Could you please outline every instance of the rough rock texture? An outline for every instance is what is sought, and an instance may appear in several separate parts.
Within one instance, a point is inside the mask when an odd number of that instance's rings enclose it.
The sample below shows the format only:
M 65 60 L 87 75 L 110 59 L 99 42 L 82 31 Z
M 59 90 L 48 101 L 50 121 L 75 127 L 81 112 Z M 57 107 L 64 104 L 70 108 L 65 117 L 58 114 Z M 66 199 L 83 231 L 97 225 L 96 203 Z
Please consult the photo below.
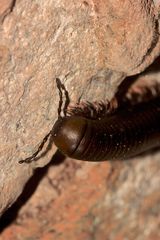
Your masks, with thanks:
M 23 194 L 14 206 L 1 218 L 1 230 L 12 221 L 16 220 L 0 234 L 0 240 L 6 240 L 11 239 L 16 240 L 23 239 L 64 240 L 68 239 L 75 240 L 87 239 L 88 240 L 111 240 L 122 240 L 126 239 L 133 240 L 159 240 L 160 236 L 160 230 L 159 226 L 160 222 L 160 193 L 159 188 L 160 184 L 159 171 L 160 163 L 158 154 L 148 154 L 146 157 L 134 159 L 124 162 L 84 163 L 69 159 L 57 166 L 55 165 L 54 161 L 50 164 L 42 169 L 38 169 L 26 187 Z
M 14 7 L 15 1 L 16 0 L 6 0 L 8 1 L 4 0 L 1 0 L 0 5 L 0 21 L 2 24 L 4 20 L 8 13 L 9 15 L 10 13 Z
M 69 92 L 72 103 L 78 100 L 100 100 L 111 99 L 114 95 L 118 86 L 126 77 L 140 72 L 150 65 L 160 52 L 159 1 L 117 1 L 90 1 L 70 1 L 62 0 L 48 1 L 2 0 L 0 4 L 0 113 L 0 207 L 1 214 L 15 201 L 23 189 L 25 184 L 32 174 L 35 168 L 45 166 L 50 160 L 55 151 L 54 146 L 35 163 L 28 165 L 19 165 L 17 161 L 32 154 L 36 149 L 41 140 L 51 128 L 57 116 L 57 110 L 59 98 L 55 82 L 56 76 L 61 78 Z M 49 221 L 53 226 L 48 225 L 52 233 L 56 228 L 56 234 L 68 232 L 68 227 L 73 235 L 80 231 L 86 234 L 89 227 L 96 228 L 103 234 L 108 215 L 103 216 L 104 209 L 109 209 L 112 199 L 106 200 L 106 195 L 114 194 L 115 186 L 121 175 L 129 173 L 133 169 L 142 180 L 135 182 L 135 189 L 141 187 L 143 179 L 148 169 L 152 172 L 147 181 L 151 181 L 150 191 L 147 195 L 153 204 L 151 195 L 156 191 L 159 179 L 154 173 L 158 166 L 157 155 L 147 161 L 134 161 L 130 170 L 125 163 L 120 163 L 120 170 L 115 174 L 119 177 L 109 189 L 105 186 L 105 179 L 115 176 L 109 170 L 110 164 L 106 163 L 100 164 L 76 163 L 72 160 L 68 172 L 63 164 L 50 170 L 52 175 L 44 179 L 55 185 L 56 191 L 47 185 L 33 201 L 28 207 L 31 212 L 26 211 L 31 217 L 31 223 L 38 216 L 44 220 L 43 211 L 53 202 L 53 214 L 49 215 Z M 71 222 L 77 221 L 76 233 L 72 232 L 74 225 L 64 227 L 63 223 L 74 217 Z M 160 81 L 158 70 L 152 78 L 146 77 L 151 85 L 156 80 Z M 130 185 L 133 179 L 125 178 L 128 183 L 126 193 L 131 193 Z M 87 180 L 82 181 L 77 172 L 80 165 L 82 174 Z M 63 184 L 58 184 L 60 175 L 64 176 Z M 38 232 L 41 225 L 37 224 L 33 231 Z M 62 213 L 57 212 L 61 207 L 65 209 Z M 141 205 L 145 201 L 149 204 L 143 195 Z M 99 213 L 102 218 L 98 219 L 94 218 Z M 153 172 L 151 166 L 151 160 L 154 161 Z M 135 204 L 128 198 L 130 206 Z M 25 210 L 22 209 L 22 217 L 25 216 Z M 147 226 L 153 226 L 149 219 Z M 115 206 L 119 209 L 118 203 L 114 201 Z M 112 221 L 109 222 L 111 232 L 112 226 Z M 156 233 L 151 229 L 148 234 Z M 146 192 L 146 188 L 142 186 L 142 191 Z M 88 198 L 91 202 L 89 206 L 87 204 Z M 19 231 L 27 231 L 20 227 Z M 142 214 L 148 209 L 147 205 Z M 123 186 L 123 179 L 119 186 Z M 44 229 L 46 223 L 42 221 Z M 96 179 L 91 180 L 94 174 Z M 121 236 L 116 239 L 125 239 Z M 143 170 L 137 172 L 136 168 Z M 38 212 L 42 209 L 42 215 Z M 123 218 L 121 211 L 119 215 Z M 123 196 L 123 192 L 118 194 Z M 89 184 L 87 189 L 86 182 Z M 92 228 L 90 231 L 93 235 Z

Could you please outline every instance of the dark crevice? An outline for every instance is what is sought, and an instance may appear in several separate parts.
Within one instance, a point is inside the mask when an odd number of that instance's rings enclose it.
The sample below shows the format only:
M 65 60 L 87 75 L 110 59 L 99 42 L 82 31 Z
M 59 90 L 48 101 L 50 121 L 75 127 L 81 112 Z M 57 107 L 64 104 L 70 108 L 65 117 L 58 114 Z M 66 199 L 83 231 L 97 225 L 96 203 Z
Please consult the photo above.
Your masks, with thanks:
M 16 4 L 16 0 L 13 0 L 11 4 L 8 8 L 9 9 L 5 9 L 7 10 L 1 15 L 3 16 L 0 16 L 2 24 L 3 24 L 4 21 L 7 16 L 12 12 L 13 12 L 13 10 Z
M 2 233 L 5 228 L 12 224 L 16 219 L 18 215 L 18 213 L 21 208 L 32 196 L 36 190 L 39 184 L 43 178 L 47 173 L 50 166 L 55 166 L 59 165 L 63 163 L 65 159 L 64 155 L 63 155 L 58 151 L 57 151 L 52 158 L 49 164 L 48 163 L 45 167 L 36 169 L 34 174 L 33 175 L 26 184 L 22 193 L 13 205 L 4 213 L 0 219 L 0 233 Z
M 13 0 L 13 1 L 10 8 L 10 12 L 12 12 L 16 4 L 16 0 Z

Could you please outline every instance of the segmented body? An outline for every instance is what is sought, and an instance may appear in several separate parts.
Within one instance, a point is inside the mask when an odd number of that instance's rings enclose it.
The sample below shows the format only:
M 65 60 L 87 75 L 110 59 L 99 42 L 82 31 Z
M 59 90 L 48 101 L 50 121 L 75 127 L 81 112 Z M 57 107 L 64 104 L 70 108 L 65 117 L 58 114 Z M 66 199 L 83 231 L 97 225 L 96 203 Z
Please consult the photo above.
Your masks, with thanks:
M 90 161 L 101 161 L 105 160 L 127 158 L 138 154 L 154 147 L 160 146 L 160 99 L 159 97 L 147 103 L 141 103 L 126 109 L 122 109 L 111 115 L 107 115 L 99 119 L 94 120 L 79 116 L 71 116 L 59 117 L 52 130 L 51 133 L 54 142 L 58 149 L 68 156 L 72 158 Z

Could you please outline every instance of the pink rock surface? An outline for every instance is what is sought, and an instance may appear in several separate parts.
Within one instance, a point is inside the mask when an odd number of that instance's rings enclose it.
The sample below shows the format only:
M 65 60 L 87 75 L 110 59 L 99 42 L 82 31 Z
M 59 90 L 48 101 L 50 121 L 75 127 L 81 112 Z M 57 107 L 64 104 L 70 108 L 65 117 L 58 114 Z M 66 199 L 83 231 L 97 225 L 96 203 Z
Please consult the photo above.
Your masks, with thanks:
M 16 200 L 36 168 L 43 167 L 49 163 L 56 150 L 54 146 L 36 162 L 29 165 L 19 165 L 18 161 L 22 158 L 28 157 L 36 150 L 38 145 L 46 134 L 52 127 L 57 117 L 57 112 L 59 97 L 55 82 L 55 77 L 60 77 L 68 90 L 72 103 L 76 103 L 78 99 L 92 101 L 110 99 L 114 96 L 118 86 L 126 77 L 140 72 L 147 68 L 160 53 L 159 1 L 119 1 L 97 1 L 93 0 L 83 1 L 52 1 L 44 0 L 40 1 L 22 0 L 13 1 L 1 0 L 0 5 L 0 101 L 0 210 L 1 215 Z M 67 171 L 65 163 L 51 169 L 51 174 L 47 173 L 39 193 L 38 189 L 30 200 L 18 215 L 22 226 L 14 224 L 3 232 L 3 239 L 17 239 L 23 235 L 27 237 L 33 234 L 37 237 L 40 230 L 41 239 L 57 239 L 61 233 L 63 239 L 69 238 L 74 239 L 77 235 L 81 240 L 83 236 L 92 240 L 93 229 L 96 225 L 95 239 L 104 239 L 118 226 L 122 231 L 114 230 L 113 236 L 108 239 L 122 239 L 135 227 L 138 240 L 138 234 L 143 237 L 144 226 L 148 231 L 145 239 L 156 239 L 158 232 L 158 221 L 147 209 L 157 204 L 159 179 L 155 169 L 159 168 L 158 155 L 151 156 L 148 160 L 131 163 L 132 169 L 127 168 L 127 163 L 119 163 L 120 167 L 116 172 L 117 177 L 127 174 L 134 169 L 137 178 L 141 176 L 141 181 L 127 178 L 129 186 L 134 182 L 135 189 L 126 186 L 126 195 L 119 193 L 120 197 L 127 198 L 129 206 L 126 211 L 117 216 L 113 212 L 113 218 L 109 219 L 112 213 L 111 207 L 112 199 L 106 201 L 106 195 L 114 194 L 114 185 L 123 186 L 123 181 L 115 179 L 112 187 L 106 187 L 106 179 L 113 178 L 109 163 L 95 164 L 82 163 L 71 161 Z M 146 203 L 146 209 L 140 208 L 141 217 L 137 211 L 124 222 L 124 226 L 128 223 L 128 219 L 131 225 L 126 229 L 117 224 L 117 220 L 121 225 L 124 215 L 128 215 L 134 205 L 134 201 L 129 198 L 130 193 L 134 194 L 142 186 L 143 193 L 147 190 L 142 185 L 143 179 L 150 170 L 151 177 L 147 176 L 147 182 L 151 181 L 150 192 L 143 196 L 138 204 Z M 141 76 L 140 86 L 151 85 L 156 81 L 160 82 L 160 75 L 157 69 Z M 114 205 L 117 210 L 121 208 L 114 199 Z M 110 227 L 107 233 L 105 229 L 106 221 Z M 142 227 L 136 226 L 137 221 L 143 222 Z M 58 183 L 60 175 L 66 180 L 60 180 L 60 187 Z M 104 210 L 111 213 L 110 215 L 104 214 Z M 139 91 L 139 87 L 135 85 L 134 89 Z M 87 179 L 88 185 L 85 180 L 81 181 L 83 177 Z M 143 221 L 147 215 L 148 222 Z M 151 199 L 150 206 L 147 199 Z M 42 220 L 47 218 L 47 223 Z M 81 172 L 77 172 L 80 166 Z M 137 170 L 141 166 L 142 170 Z

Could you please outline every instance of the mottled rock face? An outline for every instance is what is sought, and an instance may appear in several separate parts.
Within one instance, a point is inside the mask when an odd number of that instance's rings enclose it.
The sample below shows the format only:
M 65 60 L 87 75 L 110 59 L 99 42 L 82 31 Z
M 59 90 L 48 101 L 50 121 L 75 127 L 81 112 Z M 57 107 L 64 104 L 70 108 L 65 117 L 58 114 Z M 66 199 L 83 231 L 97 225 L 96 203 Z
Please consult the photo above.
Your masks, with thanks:
M 11 14 L 10 13 L 14 7 L 15 1 L 16 0 L 1 0 L 0 5 L 0 23 L 2 23 L 4 19 L 7 15 L 7 14 Z
M 30 165 L 19 165 L 17 161 L 32 154 L 36 149 L 41 140 L 51 128 L 57 117 L 57 110 L 59 98 L 55 82 L 56 77 L 61 78 L 69 92 L 72 104 L 82 99 L 91 101 L 111 99 L 126 76 L 130 76 L 141 72 L 150 65 L 160 52 L 160 29 L 159 25 L 160 1 L 147 1 L 111 0 L 105 1 L 100 0 L 76 1 L 68 0 L 54 1 L 44 0 L 40 1 L 24 0 L 0 0 L 0 7 L 0 117 L 0 214 L 13 203 L 21 192 L 25 184 L 32 174 L 34 168 L 45 166 L 50 160 L 55 151 L 54 146 L 36 162 Z M 160 79 L 159 72 L 154 75 L 146 75 L 143 79 L 143 86 L 146 81 L 153 82 Z
M 98 1 L 94 0 L 96 12 L 97 20 L 96 35 L 99 41 L 101 57 L 104 64 L 106 64 L 108 67 L 117 71 L 124 72 L 128 75 L 132 75 L 138 73 L 142 71 L 158 56 L 160 51 L 159 28 L 158 9 L 154 7 L 153 1 L 137 0 L 139 1 L 130 1 L 126 0 L 122 1 L 116 0 L 118 1 Z

